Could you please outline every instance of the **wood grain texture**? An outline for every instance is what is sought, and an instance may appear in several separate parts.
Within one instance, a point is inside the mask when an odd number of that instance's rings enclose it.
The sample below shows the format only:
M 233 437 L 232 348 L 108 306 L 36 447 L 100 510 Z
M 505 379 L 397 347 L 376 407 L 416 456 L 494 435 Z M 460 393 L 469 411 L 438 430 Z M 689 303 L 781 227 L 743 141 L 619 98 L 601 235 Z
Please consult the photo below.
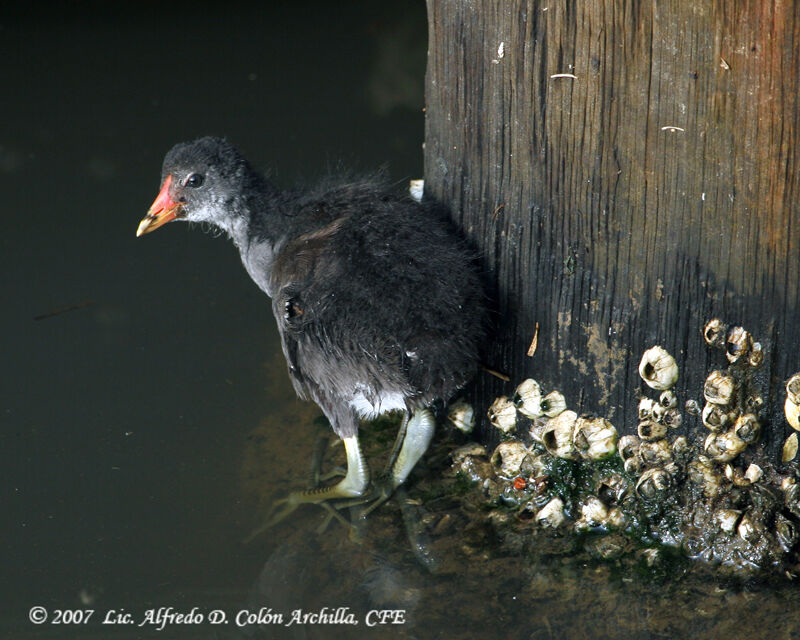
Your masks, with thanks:
M 634 431 L 639 358 L 646 348 L 659 343 L 674 355 L 680 366 L 679 398 L 702 400 L 702 381 L 710 367 L 724 363 L 724 356 L 707 350 L 700 329 L 712 316 L 747 327 L 767 350 L 761 381 L 770 391 L 767 442 L 774 453 L 789 428 L 782 417 L 783 383 L 800 365 L 800 3 L 779 0 L 634 2 L 629 0 L 588 1 L 428 0 L 429 40 L 425 158 L 425 193 L 446 203 L 480 251 L 497 291 L 499 329 L 487 356 L 488 364 L 512 375 L 512 383 L 532 375 L 547 389 L 560 388 L 573 409 L 605 414 L 625 433 Z M 482 404 L 514 388 L 486 376 L 477 383 Z M 526 356 L 537 321 L 540 327 L 536 354 Z

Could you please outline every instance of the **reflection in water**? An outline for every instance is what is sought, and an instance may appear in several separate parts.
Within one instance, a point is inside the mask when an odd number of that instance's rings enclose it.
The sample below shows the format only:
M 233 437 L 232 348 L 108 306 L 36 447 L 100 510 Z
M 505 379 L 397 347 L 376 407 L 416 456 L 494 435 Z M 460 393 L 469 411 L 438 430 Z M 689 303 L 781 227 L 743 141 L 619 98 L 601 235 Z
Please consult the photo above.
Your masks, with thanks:
M 355 541 L 351 531 L 334 522 L 322 535 L 314 531 L 326 515 L 318 508 L 303 509 L 269 535 L 282 542 L 266 562 L 246 604 L 249 611 L 270 608 L 288 620 L 297 608 L 309 613 L 346 607 L 359 621 L 363 633 L 367 614 L 374 609 L 401 609 L 406 613 L 404 625 L 370 629 L 370 638 L 488 638 L 500 633 L 511 639 L 741 637 L 744 629 L 751 638 L 791 637 L 800 630 L 800 593 L 791 581 L 776 576 L 744 578 L 725 576 L 718 567 L 687 561 L 678 554 L 639 554 L 610 561 L 598 560 L 590 543 L 576 546 L 574 537 L 544 541 L 538 548 L 524 545 L 525 538 L 503 535 L 504 528 L 494 525 L 496 514 L 482 509 L 483 499 L 448 475 L 448 454 L 460 441 L 461 435 L 442 428 L 431 452 L 414 475 L 405 495 L 398 495 L 357 528 Z M 284 627 L 273 624 L 251 627 L 242 631 L 248 638 L 355 638 L 352 627 L 315 625 Z M 362 429 L 369 457 L 386 455 L 393 426 L 380 424 Z M 327 463 L 335 463 L 337 452 Z

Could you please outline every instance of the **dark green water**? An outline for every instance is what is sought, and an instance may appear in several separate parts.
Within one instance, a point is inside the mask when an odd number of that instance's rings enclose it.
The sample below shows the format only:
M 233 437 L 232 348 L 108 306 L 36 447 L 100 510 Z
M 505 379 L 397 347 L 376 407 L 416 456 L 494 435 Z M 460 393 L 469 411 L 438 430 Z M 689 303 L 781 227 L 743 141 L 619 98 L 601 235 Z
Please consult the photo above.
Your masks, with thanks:
M 715 582 L 704 582 L 700 596 L 662 598 L 663 588 L 633 590 L 594 567 L 534 568 L 513 558 L 470 556 L 456 545 L 450 551 L 445 574 L 434 578 L 420 569 L 407 545 L 398 508 L 389 505 L 377 515 L 370 544 L 354 545 L 340 527 L 318 541 L 313 531 L 321 515 L 312 509 L 246 547 L 239 542 L 257 523 L 267 499 L 304 474 L 313 432 L 304 426 L 315 413 L 297 405 L 285 374 L 268 301 L 248 279 L 231 244 L 177 224 L 137 240 L 135 228 L 157 192 L 162 155 L 175 142 L 204 134 L 226 135 L 282 186 L 316 178 L 341 164 L 363 170 L 388 163 L 390 176 L 399 182 L 422 176 L 423 89 L 426 37 L 425 8 L 421 2 L 294 2 L 260 6 L 182 4 L 78 4 L 68 10 L 45 4 L 0 12 L 0 194 L 3 292 L 0 455 L 2 503 L 2 556 L 0 560 L 0 633 L 9 638 L 227 637 L 234 630 L 208 627 L 154 628 L 33 625 L 27 615 L 33 605 L 54 609 L 95 608 L 95 621 L 107 611 L 165 606 L 223 608 L 230 616 L 251 599 L 277 608 L 350 607 L 360 615 L 375 607 L 405 608 L 410 619 L 384 637 L 637 637 L 796 637 L 800 629 L 794 587 L 754 587 L 718 592 Z M 329 633 L 349 638 L 371 632 L 362 625 Z M 297 637 L 331 637 L 325 628 L 307 627 Z

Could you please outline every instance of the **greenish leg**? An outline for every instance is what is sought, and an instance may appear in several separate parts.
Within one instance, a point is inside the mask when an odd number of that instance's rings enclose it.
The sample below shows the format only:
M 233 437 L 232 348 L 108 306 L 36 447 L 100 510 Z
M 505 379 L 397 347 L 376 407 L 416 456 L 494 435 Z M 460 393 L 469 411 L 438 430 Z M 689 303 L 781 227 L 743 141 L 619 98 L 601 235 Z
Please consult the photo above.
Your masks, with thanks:
M 299 492 L 293 492 L 289 496 L 274 503 L 265 523 L 250 534 L 244 542 L 249 542 L 266 530 L 279 523 L 303 504 L 320 504 L 332 500 L 347 498 L 354 499 L 363 496 L 369 484 L 369 472 L 367 464 L 360 447 L 357 436 L 342 439 L 345 447 L 347 462 L 347 470 L 344 478 L 338 483 L 330 487 L 321 487 Z

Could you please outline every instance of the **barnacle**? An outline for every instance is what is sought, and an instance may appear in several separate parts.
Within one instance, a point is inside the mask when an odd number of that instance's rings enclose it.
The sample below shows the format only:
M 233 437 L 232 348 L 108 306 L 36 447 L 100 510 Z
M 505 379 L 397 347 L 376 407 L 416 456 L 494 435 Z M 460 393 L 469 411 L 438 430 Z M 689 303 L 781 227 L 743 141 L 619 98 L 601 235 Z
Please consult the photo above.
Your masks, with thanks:
M 640 375 L 647 385 L 656 390 L 665 390 L 671 388 L 676 382 L 678 378 L 678 367 L 673 357 L 662 347 L 655 346 L 644 352 L 639 367 L 639 371 Z
M 447 418 L 454 427 L 466 434 L 471 433 L 475 425 L 475 415 L 472 406 L 462 399 L 449 404 Z
M 736 386 L 733 378 L 721 371 L 713 371 L 706 379 L 703 392 L 707 402 L 718 405 L 728 405 L 733 403 Z
M 516 409 L 513 403 L 507 397 L 498 397 L 489 408 L 487 414 L 490 421 L 493 425 L 503 432 L 507 434 L 513 431 L 516 425 Z
M 729 332 L 726 339 L 726 356 L 731 363 L 735 363 L 741 358 L 749 353 L 753 343 L 751 335 L 742 327 L 737 327 L 732 328 Z
M 582 457 L 589 459 L 600 459 L 615 453 L 618 437 L 616 429 L 609 421 L 602 417 L 582 416 L 574 423 L 572 439 L 576 448 Z
M 704 339 L 709 346 L 714 346 L 721 347 L 723 343 L 727 327 L 720 319 L 714 318 L 705 325 L 703 332 Z
M 534 418 L 542 415 L 541 402 L 542 397 L 540 385 L 534 380 L 529 378 L 523 381 L 516 389 L 513 398 L 514 404 L 521 414 L 529 418 Z
M 577 414 L 573 411 L 564 411 L 559 416 L 549 419 L 546 424 L 542 433 L 542 441 L 548 452 L 555 456 L 560 458 L 573 459 L 577 457 L 577 453 L 573 439 L 573 427 L 578 419 Z

